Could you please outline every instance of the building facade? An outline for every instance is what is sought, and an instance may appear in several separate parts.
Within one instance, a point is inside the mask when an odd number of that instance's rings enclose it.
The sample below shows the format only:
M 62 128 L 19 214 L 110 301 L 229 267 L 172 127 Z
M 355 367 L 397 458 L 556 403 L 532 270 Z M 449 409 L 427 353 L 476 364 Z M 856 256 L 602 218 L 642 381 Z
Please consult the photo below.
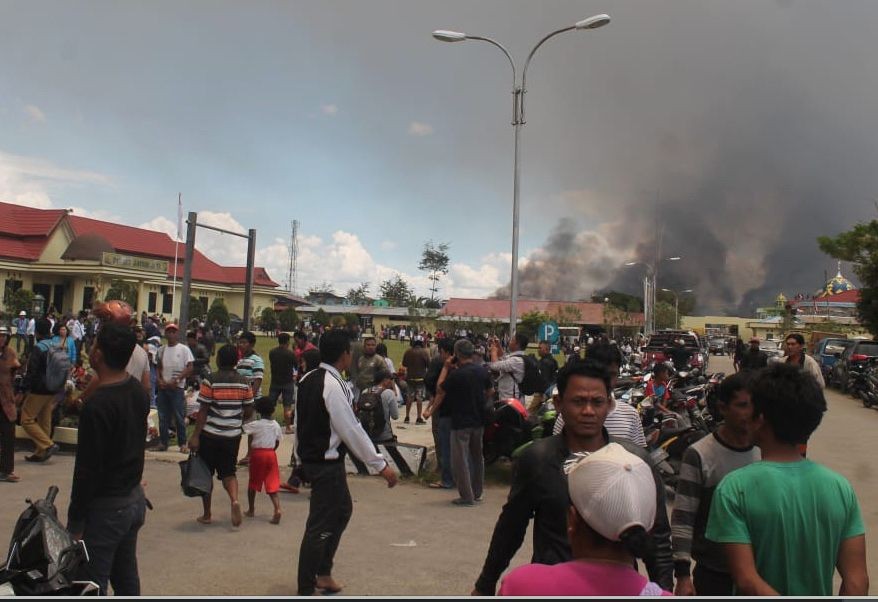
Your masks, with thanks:
M 113 288 L 132 291 L 134 309 L 173 318 L 180 316 L 184 246 L 164 233 L 77 216 L 68 210 L 47 210 L 0 203 L 0 267 L 3 311 L 9 297 L 15 290 L 23 288 L 34 292 L 43 313 L 52 308 L 60 313 L 74 313 L 92 308 L 94 303 L 105 300 Z M 193 260 L 191 294 L 200 300 L 206 309 L 218 298 L 224 301 L 229 312 L 241 316 L 244 307 L 245 267 L 220 266 L 196 249 Z M 274 307 L 280 286 L 272 280 L 263 267 L 254 269 L 254 284 L 252 306 L 255 314 L 263 307 Z

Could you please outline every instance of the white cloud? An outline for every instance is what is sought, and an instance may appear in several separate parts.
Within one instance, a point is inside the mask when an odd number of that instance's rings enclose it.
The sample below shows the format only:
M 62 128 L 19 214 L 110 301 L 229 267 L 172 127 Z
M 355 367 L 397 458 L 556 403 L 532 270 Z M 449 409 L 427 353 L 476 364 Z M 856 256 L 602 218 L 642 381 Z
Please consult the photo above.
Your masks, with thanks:
M 430 124 L 414 121 L 409 124 L 408 130 L 408 134 L 416 136 L 424 136 L 431 135 L 434 131 L 432 126 Z
M 30 121 L 36 123 L 46 123 L 46 118 L 45 113 L 38 107 L 34 105 L 29 105 L 24 106 L 24 111 Z
M 387 251 L 392 251 L 396 249 L 399 244 L 394 241 L 388 240 L 383 240 L 380 244 L 381 249 Z
M 335 116 L 339 110 L 336 104 L 325 104 L 321 106 L 321 110 L 324 115 L 331 116 Z
M 54 207 L 53 193 L 68 186 L 89 185 L 108 186 L 113 184 L 108 176 L 96 172 L 61 168 L 42 158 L 16 155 L 0 151 L 0 200 L 6 202 L 44 209 Z

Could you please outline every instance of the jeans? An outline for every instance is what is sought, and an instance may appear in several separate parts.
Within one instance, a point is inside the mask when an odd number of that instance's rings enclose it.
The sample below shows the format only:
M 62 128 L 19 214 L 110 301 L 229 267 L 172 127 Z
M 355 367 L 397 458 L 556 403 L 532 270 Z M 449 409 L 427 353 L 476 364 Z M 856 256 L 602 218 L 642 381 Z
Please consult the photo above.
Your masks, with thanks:
M 439 417 L 439 444 L 438 451 L 441 470 L 441 481 L 443 486 L 449 488 L 453 487 L 455 483 L 452 469 L 451 450 L 451 429 L 452 421 L 451 417 Z
M 484 427 L 456 429 L 451 431 L 451 462 L 453 475 L 461 499 L 465 502 L 471 502 L 482 496 L 484 483 L 483 435 Z
M 0 474 L 8 474 L 14 472 L 14 456 L 15 434 L 15 422 L 9 420 L 2 408 L 0 408 Z
M 352 501 L 347 483 L 344 462 L 329 462 L 327 463 L 303 463 L 303 470 L 306 478 L 311 484 L 311 493 L 308 516 L 299 554 L 298 565 L 298 596 L 312 595 L 316 589 L 316 576 L 328 576 L 332 574 L 333 562 L 341 537 L 350 519 L 352 512 Z
M 734 585 L 733 580 L 730 574 L 713 570 L 696 562 L 693 574 L 693 584 L 697 596 L 713 596 L 730 597 L 734 595 Z
M 158 390 L 157 397 L 157 407 L 159 415 L 159 430 L 161 445 L 167 447 L 169 443 L 169 424 L 172 417 L 176 420 L 176 425 L 177 441 L 180 446 L 184 446 L 187 440 L 186 435 L 185 420 L 185 403 L 184 390 L 178 387 L 171 388 L 162 388 Z
M 155 408 L 157 404 L 157 367 L 154 365 L 150 365 L 150 407 Z
M 100 586 L 101 595 L 107 595 L 108 585 L 112 585 L 114 594 L 118 596 L 140 596 L 140 584 L 136 554 L 138 531 L 145 521 L 146 503 L 142 490 L 138 485 L 136 493 L 126 498 L 96 498 L 88 511 L 83 536 L 89 556 L 89 562 L 84 568 L 87 579 L 94 581 Z

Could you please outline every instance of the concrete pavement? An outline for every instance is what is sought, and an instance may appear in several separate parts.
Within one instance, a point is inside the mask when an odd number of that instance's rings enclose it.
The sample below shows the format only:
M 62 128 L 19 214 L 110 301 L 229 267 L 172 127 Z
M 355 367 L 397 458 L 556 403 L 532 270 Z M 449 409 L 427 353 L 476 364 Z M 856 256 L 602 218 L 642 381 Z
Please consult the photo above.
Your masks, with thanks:
M 483 562 L 495 521 L 508 491 L 508 486 L 488 485 L 484 503 L 470 509 L 452 506 L 453 492 L 429 489 L 418 482 L 404 482 L 390 491 L 380 478 L 351 476 L 349 480 L 355 512 L 338 551 L 334 576 L 346 585 L 346 595 L 466 595 L 470 590 Z M 184 497 L 180 491 L 177 461 L 184 456 L 172 453 L 150 453 L 144 476 L 155 511 L 149 513 L 140 537 L 139 560 L 144 595 L 290 595 L 295 593 L 295 566 L 308 506 L 307 493 L 282 495 L 283 520 L 279 526 L 269 525 L 270 503 L 264 493 L 257 497 L 257 516 L 238 529 L 230 527 L 228 502 L 222 492 L 215 493 L 213 526 L 201 526 L 194 521 L 200 510 L 200 500 Z M 829 410 L 809 446 L 809 457 L 842 473 L 851 481 L 859 497 L 867 532 L 869 570 L 874 580 L 878 578 L 878 509 L 872 500 L 878 499 L 878 487 L 872 444 L 878 431 L 878 412 L 837 391 L 827 391 Z M 65 517 L 70 490 L 73 456 L 68 452 L 61 453 L 42 466 L 26 463 L 21 452 L 16 454 L 20 484 L 0 483 L 0 545 L 6 546 L 25 497 L 41 497 L 51 483 L 59 485 L 58 510 Z M 431 445 L 430 426 L 396 424 L 395 430 L 402 441 Z M 532 549 L 529 532 L 512 565 L 527 563 Z M 731 371 L 731 360 L 721 356 L 712 358 L 710 371 Z M 289 457 L 290 441 L 285 440 L 279 455 L 282 466 Z M 240 490 L 245 495 L 247 470 L 243 470 Z

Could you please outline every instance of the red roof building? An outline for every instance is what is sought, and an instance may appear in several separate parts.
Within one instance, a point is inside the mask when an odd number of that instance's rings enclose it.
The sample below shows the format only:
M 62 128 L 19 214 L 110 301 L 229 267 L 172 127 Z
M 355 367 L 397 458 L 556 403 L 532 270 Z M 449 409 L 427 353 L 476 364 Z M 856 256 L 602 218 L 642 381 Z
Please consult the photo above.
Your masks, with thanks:
M 535 300 L 519 299 L 517 305 L 518 317 L 531 312 L 540 312 L 552 316 L 564 316 L 565 321 L 584 326 L 588 325 L 597 326 L 609 322 L 616 326 L 643 326 L 643 313 L 633 313 L 607 312 L 605 318 L 605 305 L 600 303 Z M 510 301 L 499 299 L 480 299 L 450 298 L 439 314 L 442 316 L 487 321 L 509 322 L 510 308 Z
M 72 312 L 90 308 L 112 281 L 122 280 L 134 285 L 138 292 L 138 310 L 179 316 L 179 291 L 172 290 L 175 271 L 179 288 L 184 271 L 184 243 L 178 244 L 165 233 L 78 216 L 67 210 L 45 210 L 0 202 L 0 269 L 5 270 L 4 297 L 15 288 L 27 287 L 43 297 L 46 309 L 53 305 L 59 312 Z M 246 268 L 241 266 L 221 266 L 196 249 L 192 266 L 192 295 L 209 304 L 216 298 L 223 298 L 232 314 L 243 310 L 243 291 L 246 279 Z M 254 269 L 254 307 L 274 306 L 278 285 L 261 266 Z M 178 255 L 175 270 L 175 251 Z

